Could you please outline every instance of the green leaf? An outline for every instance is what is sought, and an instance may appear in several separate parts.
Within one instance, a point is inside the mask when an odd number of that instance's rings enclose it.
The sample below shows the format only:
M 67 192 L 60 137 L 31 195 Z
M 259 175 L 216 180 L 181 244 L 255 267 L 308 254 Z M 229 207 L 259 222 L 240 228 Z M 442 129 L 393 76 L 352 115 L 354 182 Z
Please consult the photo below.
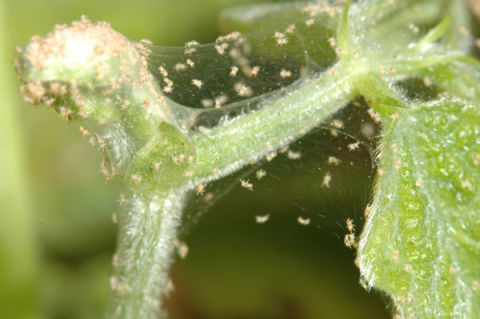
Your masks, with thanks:
M 237 6 L 223 10 L 219 18 L 223 32 L 238 31 L 243 33 L 250 32 L 259 32 L 259 30 L 270 31 L 272 30 L 279 31 L 286 28 L 291 24 L 295 24 L 296 28 L 300 27 L 302 32 L 311 29 L 318 31 L 318 27 L 334 31 L 336 27 L 341 7 L 336 7 L 320 2 L 316 5 L 309 2 L 291 2 L 289 3 L 262 3 Z M 307 20 L 312 19 L 313 24 L 306 25 Z M 329 8 L 332 10 L 326 10 L 323 8 Z
M 480 67 L 477 65 L 479 61 L 472 58 L 472 61 L 456 61 L 449 63 L 439 65 L 434 67 L 426 68 L 419 73 L 432 82 L 442 91 L 452 95 L 458 96 L 473 102 L 477 100 L 480 93 Z
M 366 225 L 360 241 L 359 254 L 361 274 L 366 283 L 385 292 L 392 298 L 399 316 L 405 318 L 475 318 L 480 312 L 480 269 L 477 264 L 480 259 L 480 141 L 480 110 L 476 106 L 453 100 L 414 106 L 403 111 L 387 125 L 384 139 L 380 149 L 381 166 L 383 173 L 378 178 L 375 195 Z
M 336 56 L 335 51 L 332 47 L 329 39 L 335 37 L 337 26 L 340 16 L 342 6 L 328 4 L 325 0 L 317 3 L 304 2 L 282 3 L 263 3 L 233 7 L 223 11 L 220 17 L 220 23 L 222 32 L 238 31 L 242 33 L 248 33 L 248 39 L 265 56 L 270 58 L 285 55 L 297 62 L 304 62 L 306 57 L 308 62 L 313 62 L 321 68 L 329 67 L 335 60 Z M 285 35 L 289 45 L 281 46 L 276 45 L 274 36 L 275 32 L 279 32 Z
M 415 41 L 418 37 L 440 21 L 444 16 L 444 8 L 447 7 L 450 0 L 404 0 L 402 1 L 373 0 L 369 1 L 361 1 L 358 6 L 358 10 L 352 10 L 350 26 L 354 33 L 363 35 L 360 39 L 365 37 L 368 39 L 367 44 L 371 48 L 371 42 L 380 43 L 386 47 L 390 48 L 400 48 L 405 47 Z M 418 32 L 414 30 L 418 28 Z
M 468 53 L 472 52 L 473 42 L 473 21 L 469 5 L 467 1 L 451 1 L 446 9 L 453 17 L 451 25 L 443 40 L 443 44 L 457 50 Z

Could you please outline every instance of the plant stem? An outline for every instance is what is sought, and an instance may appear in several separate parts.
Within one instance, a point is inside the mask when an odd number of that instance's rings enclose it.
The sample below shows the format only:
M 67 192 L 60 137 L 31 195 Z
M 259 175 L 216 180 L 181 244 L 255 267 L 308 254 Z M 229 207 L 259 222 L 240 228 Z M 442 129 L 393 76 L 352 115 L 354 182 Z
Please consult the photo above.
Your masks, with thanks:
M 129 208 L 119 216 L 119 233 L 117 254 L 113 258 L 114 274 L 111 278 L 112 298 L 108 314 L 108 318 L 140 318 L 145 319 L 152 318 L 165 318 L 165 313 L 159 314 L 163 290 L 168 281 L 168 272 L 173 259 L 174 242 L 179 224 L 186 193 L 184 189 L 165 191 L 146 189 L 147 190 L 132 193 L 126 203 Z
M 285 92 L 280 92 L 280 96 L 259 110 L 240 117 L 226 124 L 197 135 L 192 138 L 197 154 L 194 176 L 202 180 L 209 180 L 224 176 L 246 164 L 251 160 L 258 160 L 286 145 L 309 131 L 344 106 L 356 96 L 357 92 L 354 84 L 363 72 L 361 68 L 349 68 L 346 63 L 339 62 L 328 71 L 311 80 L 307 80 L 296 87 Z M 219 177 L 213 177 L 212 172 L 216 168 Z

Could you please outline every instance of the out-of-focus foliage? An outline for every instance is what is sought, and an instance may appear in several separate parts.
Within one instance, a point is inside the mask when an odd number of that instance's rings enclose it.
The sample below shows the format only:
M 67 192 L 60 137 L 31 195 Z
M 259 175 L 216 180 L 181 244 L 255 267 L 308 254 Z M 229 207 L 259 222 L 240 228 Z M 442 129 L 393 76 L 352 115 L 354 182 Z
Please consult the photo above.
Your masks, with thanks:
M 0 99 L 1 103 L 0 114 L 0 280 L 1 284 L 0 295 L 0 311 L 5 318 L 35 318 L 36 312 L 35 285 L 37 281 L 35 277 L 38 273 L 34 240 L 32 236 L 32 226 L 30 196 L 25 180 L 25 166 L 23 136 L 19 124 L 18 102 L 13 87 L 15 78 L 11 72 L 1 71 L 0 76 Z M 8 37 L 7 33 L 6 14 L 4 2 L 0 0 L 0 70 L 12 69 L 8 62 L 6 50 Z

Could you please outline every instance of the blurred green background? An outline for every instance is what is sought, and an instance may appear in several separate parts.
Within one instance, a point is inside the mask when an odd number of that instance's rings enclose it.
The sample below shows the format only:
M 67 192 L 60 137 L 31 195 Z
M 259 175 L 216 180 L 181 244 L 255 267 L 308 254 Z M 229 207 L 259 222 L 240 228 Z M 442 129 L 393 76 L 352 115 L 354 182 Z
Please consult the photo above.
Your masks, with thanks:
M 82 138 L 76 124 L 60 120 L 56 114 L 45 106 L 34 107 L 23 102 L 18 91 L 20 84 L 16 77 L 12 61 L 15 46 L 27 44 L 31 36 L 36 34 L 45 35 L 56 24 L 67 24 L 85 14 L 93 21 L 109 21 L 115 29 L 133 40 L 147 38 L 159 45 L 181 45 L 192 39 L 205 43 L 214 40 L 219 33 L 217 16 L 222 8 L 252 1 L 242 0 L 114 0 L 105 1 L 83 0 L 0 0 L 0 298 L 0 318 L 103 318 L 117 230 L 112 221 L 112 214 L 117 211 L 120 186 L 117 181 L 106 183 L 99 171 L 101 155 Z M 388 310 L 379 297 L 365 291 L 358 283 L 359 273 L 353 264 L 354 252 L 344 247 L 345 219 L 350 216 L 360 225 L 363 209 L 369 198 L 373 170 L 369 159 L 368 146 L 355 158 L 337 151 L 341 147 L 331 143 L 321 129 L 296 143 L 297 148 L 306 150 L 305 156 L 295 166 L 280 158 L 264 168 L 273 176 L 264 182 L 258 191 L 250 193 L 236 186 L 200 218 L 195 218 L 202 205 L 192 199 L 186 219 L 194 219 L 182 233 L 190 249 L 189 257 L 176 262 L 171 272 L 176 290 L 166 301 L 172 318 L 198 319 L 289 318 L 390 318 Z M 334 155 L 354 164 L 339 168 L 330 193 L 320 190 L 322 168 L 318 162 L 333 152 L 339 152 Z M 255 216 L 269 213 L 271 218 L 265 225 L 255 224 Z M 311 225 L 300 226 L 296 220 L 298 216 L 311 218 Z M 232 181 L 227 179 L 212 186 L 217 189 L 229 187 Z

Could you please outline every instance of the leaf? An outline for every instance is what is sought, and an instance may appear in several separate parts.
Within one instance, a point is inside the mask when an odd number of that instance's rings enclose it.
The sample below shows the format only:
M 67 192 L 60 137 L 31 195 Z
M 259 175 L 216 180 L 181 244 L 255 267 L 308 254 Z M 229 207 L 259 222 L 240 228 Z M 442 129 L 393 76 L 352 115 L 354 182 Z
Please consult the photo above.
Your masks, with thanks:
M 453 18 L 452 20 L 452 24 L 443 40 L 443 44 L 450 47 L 454 49 L 461 50 L 462 52 L 471 53 L 473 48 L 473 21 L 468 3 L 465 1 L 451 1 L 448 5 L 447 12 L 451 12 Z
M 480 67 L 474 63 L 478 63 L 478 59 L 471 62 L 465 61 L 455 61 L 451 63 L 443 64 L 428 68 L 419 71 L 419 74 L 431 81 L 434 82 L 438 89 L 449 94 L 461 97 L 472 102 L 477 100 L 480 93 Z
M 314 3 L 308 2 L 276 3 L 262 3 L 238 6 L 223 11 L 220 17 L 220 24 L 223 32 L 238 31 L 244 33 L 249 33 L 249 40 L 267 57 L 271 58 L 277 56 L 280 47 L 281 53 L 296 61 L 302 61 L 306 58 L 321 68 L 329 67 L 336 60 L 336 55 L 329 41 L 330 38 L 335 37 L 338 22 L 341 15 L 342 6 L 333 5 L 328 1 L 323 0 Z M 280 46 L 270 43 L 269 39 L 274 39 L 275 32 L 283 33 L 289 44 Z
M 368 285 L 384 291 L 392 298 L 400 318 L 475 318 L 480 312 L 480 184 L 480 111 L 478 107 L 454 100 L 418 105 L 405 110 L 387 126 L 380 152 L 382 173 L 378 178 L 375 195 L 358 250 L 362 278 Z

